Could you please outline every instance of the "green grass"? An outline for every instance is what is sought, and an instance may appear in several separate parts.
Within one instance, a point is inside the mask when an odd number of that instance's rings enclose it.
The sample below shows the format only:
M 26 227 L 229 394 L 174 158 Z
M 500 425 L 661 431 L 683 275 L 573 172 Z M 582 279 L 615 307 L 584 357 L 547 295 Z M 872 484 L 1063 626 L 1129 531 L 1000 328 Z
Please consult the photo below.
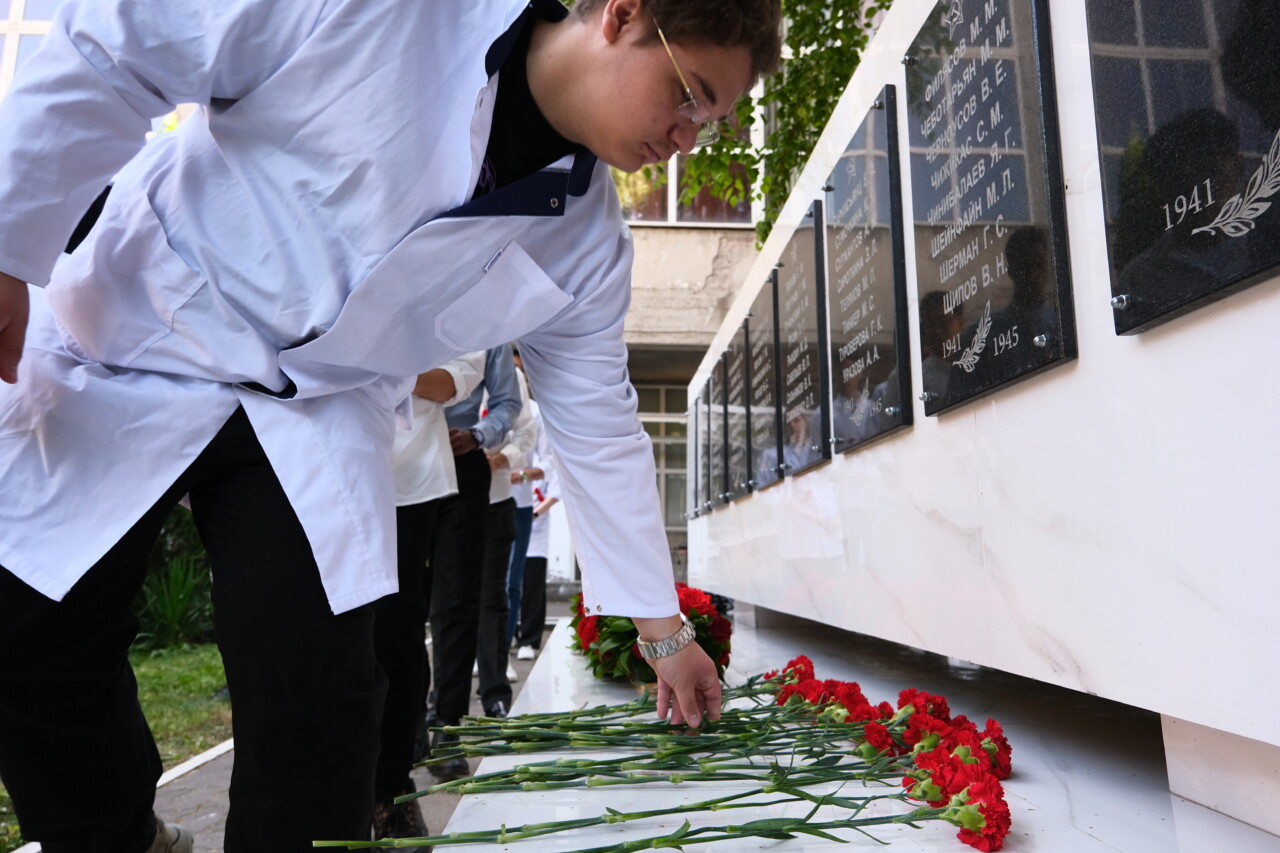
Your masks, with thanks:
M 167 769 L 231 737 L 230 701 L 221 693 L 226 683 L 220 656 L 213 643 L 153 651 L 135 651 L 130 656 L 139 685 L 139 698 Z M 0 853 L 8 853 L 22 845 L 7 793 L 0 785 Z

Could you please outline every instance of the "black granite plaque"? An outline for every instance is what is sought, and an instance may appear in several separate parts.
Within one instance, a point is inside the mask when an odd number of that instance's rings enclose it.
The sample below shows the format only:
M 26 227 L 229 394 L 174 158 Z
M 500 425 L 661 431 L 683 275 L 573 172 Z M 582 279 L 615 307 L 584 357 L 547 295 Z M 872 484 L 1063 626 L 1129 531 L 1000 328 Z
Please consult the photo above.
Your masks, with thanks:
M 917 266 L 923 396 L 926 413 L 932 415 L 1074 357 L 1076 345 L 1063 208 L 1063 191 L 1049 33 L 1048 0 L 943 0 L 937 4 L 906 56 L 908 123 Z
M 751 487 L 761 489 L 779 480 L 782 476 L 781 413 L 778 405 L 779 367 L 776 319 L 776 269 L 755 298 L 747 320 L 747 338 L 749 377 L 749 409 L 748 414 L 752 461 Z
M 724 357 L 724 379 L 726 391 L 726 420 L 728 455 L 728 489 L 731 500 L 743 497 L 751 491 L 751 451 L 748 418 L 748 384 L 746 342 L 746 326 L 745 322 L 735 335 Z
M 1268 277 L 1280 263 L 1280 107 L 1280 5 L 1272 0 L 1205 0 L 1165 9 L 1148 1 L 1139 9 L 1135 0 L 1089 0 L 1087 7 L 1099 149 L 1102 167 L 1115 328 L 1120 334 L 1137 333 Z
M 781 379 L 780 394 L 783 417 L 783 466 L 788 476 L 800 473 L 830 458 L 829 425 L 830 392 L 826 353 L 827 335 L 824 292 L 822 234 L 814 223 L 821 220 L 821 202 L 814 202 L 809 213 L 796 229 L 783 251 L 777 272 L 777 319 Z
M 723 380 L 723 362 L 724 358 L 723 353 L 715 366 L 708 384 L 709 396 L 708 418 L 710 482 L 709 500 L 713 507 L 717 507 L 728 501 L 727 466 L 727 449 L 725 422 L 726 389 Z
M 687 479 L 687 507 L 686 518 L 694 518 L 700 515 L 705 492 L 705 477 L 703 465 L 703 422 L 705 407 L 703 397 L 704 391 L 699 388 L 687 413 L 687 445 L 688 451 L 686 455 Z
M 888 85 L 864 119 L 828 179 L 825 195 L 829 332 L 832 351 L 832 428 L 834 450 L 846 451 L 911 424 L 913 408 L 910 402 L 910 361 L 908 345 L 905 257 L 898 157 L 895 89 Z

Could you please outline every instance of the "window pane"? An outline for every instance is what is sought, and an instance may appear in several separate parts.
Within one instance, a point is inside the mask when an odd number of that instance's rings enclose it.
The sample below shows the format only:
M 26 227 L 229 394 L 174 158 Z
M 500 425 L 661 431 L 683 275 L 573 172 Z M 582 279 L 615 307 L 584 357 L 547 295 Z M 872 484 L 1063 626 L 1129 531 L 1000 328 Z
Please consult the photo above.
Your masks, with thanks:
M 686 466 L 687 453 L 685 444 L 681 442 L 669 443 L 665 444 L 666 454 L 666 467 L 676 469 L 684 469 Z
M 648 433 L 652 439 L 657 440 L 661 435 L 661 424 L 658 423 L 645 421 L 642 425 L 646 433 Z
M 662 222 L 668 219 L 667 198 L 667 188 L 664 169 L 661 173 L 657 169 L 651 168 L 647 176 L 643 170 L 628 174 L 616 169 L 611 169 L 621 204 L 623 218 L 630 221 L 651 221 Z
M 637 390 L 639 406 L 639 411 L 643 413 L 661 413 L 661 389 L 653 387 L 640 387 L 635 390 Z
M 735 204 L 731 205 L 723 200 L 712 195 L 710 188 L 702 187 L 691 204 L 681 205 L 677 213 L 677 221 L 684 222 L 715 223 L 751 223 L 750 185 L 745 178 L 745 170 L 741 165 L 735 164 L 729 168 L 733 174 L 741 176 L 747 188 L 741 199 Z M 677 157 L 680 177 L 683 182 L 685 171 L 685 157 Z
M 667 527 L 686 528 L 685 514 L 686 510 L 686 477 L 682 474 L 666 475 L 666 486 L 664 498 L 664 509 L 665 523 Z
M 682 413 L 686 411 L 688 407 L 687 396 L 687 389 L 682 387 L 666 388 L 665 395 L 665 411 L 669 413 Z
M 687 424 L 684 422 L 670 422 L 665 425 L 665 435 L 670 438 L 673 437 L 679 437 L 684 438 L 687 434 Z

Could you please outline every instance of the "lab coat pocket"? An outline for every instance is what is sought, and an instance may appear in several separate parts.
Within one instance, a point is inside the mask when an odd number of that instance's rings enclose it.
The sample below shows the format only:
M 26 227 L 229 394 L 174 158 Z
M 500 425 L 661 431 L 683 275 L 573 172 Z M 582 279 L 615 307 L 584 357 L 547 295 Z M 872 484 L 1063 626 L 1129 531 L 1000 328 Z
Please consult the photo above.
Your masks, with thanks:
M 435 318 L 434 330 L 437 337 L 459 353 L 490 348 L 515 339 L 545 324 L 572 302 L 573 298 L 558 287 L 516 241 L 510 241 L 485 265 L 483 274 L 473 285 L 440 311 Z

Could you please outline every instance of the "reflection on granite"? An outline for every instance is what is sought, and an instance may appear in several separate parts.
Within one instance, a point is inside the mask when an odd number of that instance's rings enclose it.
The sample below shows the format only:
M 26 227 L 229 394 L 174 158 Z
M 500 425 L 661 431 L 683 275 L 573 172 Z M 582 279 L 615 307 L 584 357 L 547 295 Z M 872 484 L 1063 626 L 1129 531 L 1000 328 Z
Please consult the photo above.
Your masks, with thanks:
M 916 687 L 948 696 L 954 711 L 980 721 L 995 716 L 1003 725 L 1013 746 L 1014 772 L 1005 785 L 1014 823 L 1005 850 L 1050 853 L 1216 853 L 1280 853 L 1280 840 L 1168 794 L 1159 717 L 1138 709 L 902 646 L 747 607 L 735 626 L 733 659 L 727 678 L 733 684 L 752 674 L 777 667 L 798 654 L 810 655 L 820 677 L 857 680 L 870 700 L 893 699 L 901 688 Z M 686 802 L 732 786 L 701 787 L 690 784 L 625 791 L 596 789 L 465 796 L 446 829 L 451 832 L 563 819 L 598 813 L 622 801 L 629 808 L 652 808 Z M 568 622 L 562 622 L 550 639 L 513 709 L 517 713 L 567 709 L 593 704 L 629 701 L 635 694 L 629 686 L 595 681 L 569 648 Z M 538 851 L 567 851 L 640 838 L 676 829 L 678 821 L 595 829 L 532 842 Z M 930 824 L 919 830 L 897 827 L 876 830 L 876 837 L 892 843 L 894 851 L 957 851 L 965 849 L 955 838 L 954 828 Z M 796 839 L 782 842 L 750 842 L 748 849 L 791 851 L 829 849 L 829 841 Z M 490 758 L 481 763 L 481 772 L 512 766 L 517 760 Z M 518 844 L 467 847 L 487 853 L 521 850 Z M 764 810 L 736 813 L 735 821 L 776 815 Z M 690 819 L 696 826 L 724 823 L 719 817 Z M 876 849 L 870 840 L 855 837 L 853 849 Z
M 1280 263 L 1280 215 L 1273 203 L 1280 188 L 1280 6 L 1270 0 L 1209 0 L 1187 5 L 1176 14 L 1137 14 L 1133 0 L 1090 0 L 1087 5 L 1100 159 L 1102 167 L 1116 332 L 1139 332 L 1261 279 Z

